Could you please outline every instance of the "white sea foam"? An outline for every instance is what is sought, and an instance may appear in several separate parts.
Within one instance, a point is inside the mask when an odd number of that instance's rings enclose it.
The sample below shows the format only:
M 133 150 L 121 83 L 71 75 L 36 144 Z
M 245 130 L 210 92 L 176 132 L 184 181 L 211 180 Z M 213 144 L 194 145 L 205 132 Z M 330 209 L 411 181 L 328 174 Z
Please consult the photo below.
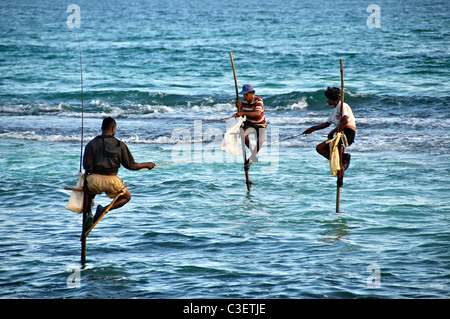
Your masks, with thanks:
M 69 136 L 65 136 L 60 134 L 56 134 L 44 135 L 37 134 L 33 131 L 28 131 L 24 132 L 18 132 L 4 133 L 0 133 L 0 138 L 7 139 L 26 140 L 30 141 L 43 142 L 80 142 L 80 136 L 73 135 Z M 93 136 L 89 137 L 85 137 L 84 140 L 86 142 L 93 138 Z

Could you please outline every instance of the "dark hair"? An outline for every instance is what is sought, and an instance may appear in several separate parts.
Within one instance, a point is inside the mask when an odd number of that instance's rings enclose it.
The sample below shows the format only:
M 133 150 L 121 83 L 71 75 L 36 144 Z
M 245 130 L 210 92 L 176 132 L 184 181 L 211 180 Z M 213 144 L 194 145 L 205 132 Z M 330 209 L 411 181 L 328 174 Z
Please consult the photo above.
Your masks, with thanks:
M 324 93 L 327 98 L 334 101 L 340 100 L 341 96 L 341 92 L 339 88 L 333 87 L 328 87 L 326 91 Z
M 116 127 L 116 121 L 111 117 L 107 117 L 103 119 L 102 126 L 102 130 L 106 130 L 111 129 L 114 127 Z

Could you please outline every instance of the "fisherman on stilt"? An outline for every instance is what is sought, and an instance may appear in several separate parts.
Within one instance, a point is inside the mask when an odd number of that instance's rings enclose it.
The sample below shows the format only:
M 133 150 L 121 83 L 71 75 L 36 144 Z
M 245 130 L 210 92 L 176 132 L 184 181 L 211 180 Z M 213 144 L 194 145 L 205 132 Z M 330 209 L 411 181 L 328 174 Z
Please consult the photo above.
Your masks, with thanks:
M 242 91 L 238 93 L 241 94 L 245 97 L 241 101 L 237 100 L 236 105 L 241 111 L 234 114 L 233 116 L 236 117 L 245 116 L 246 119 L 241 128 L 241 134 L 245 139 L 245 144 L 251 152 L 251 156 L 246 161 L 244 165 L 246 172 L 252 164 L 258 161 L 257 156 L 266 137 L 267 133 L 267 125 L 264 113 L 263 101 L 261 97 L 255 96 L 255 91 L 251 84 L 244 84 Z M 256 134 L 256 148 L 251 148 L 249 137 L 250 134 Z
M 334 108 L 326 122 L 309 128 L 302 133 L 306 135 L 318 130 L 320 130 L 328 127 L 332 124 L 337 125 L 328 135 L 328 139 L 332 139 L 336 133 L 343 132 L 347 140 L 348 147 L 354 142 L 356 131 L 356 121 L 351 108 L 347 103 L 343 103 L 341 118 L 339 118 L 341 107 L 341 89 L 334 87 L 328 87 L 325 93 L 328 105 L 333 106 Z M 319 154 L 330 160 L 330 150 L 326 140 L 325 141 L 317 145 L 316 149 Z M 344 171 L 348 169 L 351 157 L 349 153 L 344 153 L 342 157 L 342 162 Z
M 95 217 L 90 210 L 93 205 L 93 201 L 96 195 L 105 192 L 108 197 L 113 198 L 118 197 L 109 210 L 117 209 L 125 205 L 131 199 L 131 195 L 124 183 L 117 175 L 120 165 L 130 170 L 140 170 L 146 168 L 150 170 L 156 166 L 153 162 L 136 163 L 126 144 L 114 137 L 116 130 L 116 121 L 110 117 L 106 117 L 102 123 L 102 135 L 98 136 L 89 142 L 86 146 L 83 161 L 84 168 L 87 175 L 86 180 L 88 191 L 88 203 L 89 211 L 85 222 L 84 229 L 87 230 L 103 215 L 105 208 L 98 204 Z

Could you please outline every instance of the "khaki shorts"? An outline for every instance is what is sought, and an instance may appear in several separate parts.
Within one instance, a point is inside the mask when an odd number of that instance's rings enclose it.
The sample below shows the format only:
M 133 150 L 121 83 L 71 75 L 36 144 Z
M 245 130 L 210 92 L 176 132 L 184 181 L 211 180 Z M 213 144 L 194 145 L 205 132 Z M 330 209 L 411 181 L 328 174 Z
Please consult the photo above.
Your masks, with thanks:
M 127 189 L 123 181 L 118 177 L 114 175 L 89 174 L 86 179 L 89 193 L 94 194 L 100 194 L 105 192 L 108 197 L 113 198 L 119 195 L 124 195 Z

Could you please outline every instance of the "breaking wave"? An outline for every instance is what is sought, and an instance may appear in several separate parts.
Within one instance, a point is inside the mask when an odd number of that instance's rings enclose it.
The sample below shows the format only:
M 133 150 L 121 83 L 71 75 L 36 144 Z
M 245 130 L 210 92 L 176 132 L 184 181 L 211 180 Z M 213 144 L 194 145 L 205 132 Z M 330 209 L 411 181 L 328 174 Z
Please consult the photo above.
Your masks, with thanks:
M 81 104 L 81 94 L 77 92 L 19 96 L 7 95 L 0 96 L 0 115 L 10 114 L 23 115 L 50 115 L 80 117 L 83 111 L 85 117 L 96 117 L 107 116 L 148 118 L 166 116 L 172 117 L 180 112 L 188 112 L 192 114 L 200 114 L 231 113 L 235 111 L 234 96 L 212 95 L 196 95 L 168 94 L 161 92 L 127 91 L 111 91 L 94 91 L 85 93 L 83 97 L 85 103 Z M 344 98 L 354 108 L 370 111 L 384 110 L 388 112 L 398 109 L 405 111 L 417 112 L 425 106 L 443 114 L 448 113 L 447 97 L 400 96 L 378 95 L 346 91 Z M 272 95 L 260 95 L 264 100 L 265 109 L 269 112 L 286 111 L 329 111 L 322 89 L 309 92 L 294 92 Z M 406 106 L 410 110 L 403 110 Z

